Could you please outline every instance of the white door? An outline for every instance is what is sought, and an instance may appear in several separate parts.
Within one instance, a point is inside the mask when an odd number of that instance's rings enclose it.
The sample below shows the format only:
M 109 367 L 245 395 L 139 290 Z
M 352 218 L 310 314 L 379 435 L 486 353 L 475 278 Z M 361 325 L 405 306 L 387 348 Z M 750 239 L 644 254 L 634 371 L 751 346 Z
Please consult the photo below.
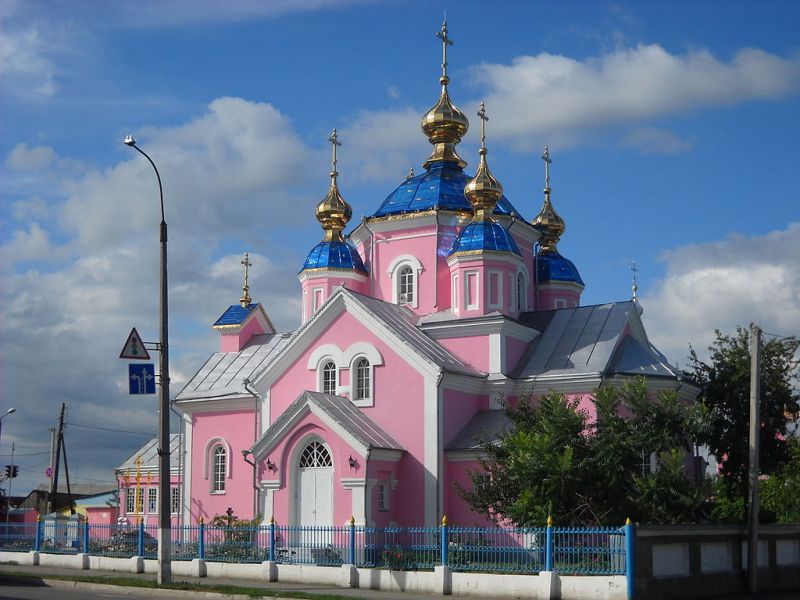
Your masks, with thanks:
M 299 460 L 297 474 L 297 525 L 305 527 L 313 527 L 332 526 L 333 522 L 332 502 L 333 492 L 333 472 L 331 456 L 326 447 L 318 441 L 313 441 L 304 450 Z

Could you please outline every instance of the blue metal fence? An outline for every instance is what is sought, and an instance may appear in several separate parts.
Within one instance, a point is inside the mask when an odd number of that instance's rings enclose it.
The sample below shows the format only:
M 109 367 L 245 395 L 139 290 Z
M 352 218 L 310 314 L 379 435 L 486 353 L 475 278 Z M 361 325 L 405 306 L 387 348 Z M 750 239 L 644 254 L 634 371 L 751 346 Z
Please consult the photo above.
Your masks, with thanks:
M 382 528 L 354 526 L 329 527 L 281 526 L 274 523 L 242 527 L 222 527 L 200 524 L 172 528 L 172 560 L 191 560 L 197 558 L 220 562 L 253 563 L 271 560 L 281 563 L 338 566 L 344 564 L 398 570 L 432 569 L 445 564 L 455 571 L 532 574 L 542 571 L 555 571 L 565 574 L 598 575 L 630 575 L 633 571 L 633 526 L 629 524 L 621 528 L 557 528 L 550 525 L 540 528 L 456 527 L 443 523 L 442 527 L 404 527 Z M 87 553 L 100 556 L 157 558 L 158 527 L 139 524 L 130 526 L 81 524 L 69 530 L 59 530 L 61 523 L 45 521 L 34 524 L 0 524 L 0 551 L 37 551 L 55 553 Z

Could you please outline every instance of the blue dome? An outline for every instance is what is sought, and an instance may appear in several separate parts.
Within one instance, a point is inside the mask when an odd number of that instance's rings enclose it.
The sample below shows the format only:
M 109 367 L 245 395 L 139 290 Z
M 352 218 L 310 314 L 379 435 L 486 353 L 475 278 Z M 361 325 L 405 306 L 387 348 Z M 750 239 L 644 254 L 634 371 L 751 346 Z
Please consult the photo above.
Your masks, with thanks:
M 387 197 L 372 217 L 377 217 L 437 209 L 472 212 L 472 208 L 464 193 L 464 188 L 472 177 L 464 172 L 457 164 L 447 161 L 436 161 L 423 173 L 405 181 Z M 500 215 L 513 215 L 519 219 L 523 218 L 503 195 L 494 209 L 494 213 Z
M 496 222 L 490 221 L 471 222 L 460 233 L 453 246 L 450 255 L 460 252 L 479 251 L 499 251 L 512 252 L 520 256 L 519 250 L 513 238 L 505 227 Z
M 343 241 L 323 241 L 312 249 L 305 261 L 302 270 L 322 268 L 345 269 L 351 269 L 365 274 L 367 271 L 358 252 L 355 247 L 348 243 Z
M 541 253 L 536 259 L 537 269 L 537 279 L 539 283 L 554 282 L 573 282 L 583 286 L 584 284 L 577 269 L 573 263 L 555 251 Z

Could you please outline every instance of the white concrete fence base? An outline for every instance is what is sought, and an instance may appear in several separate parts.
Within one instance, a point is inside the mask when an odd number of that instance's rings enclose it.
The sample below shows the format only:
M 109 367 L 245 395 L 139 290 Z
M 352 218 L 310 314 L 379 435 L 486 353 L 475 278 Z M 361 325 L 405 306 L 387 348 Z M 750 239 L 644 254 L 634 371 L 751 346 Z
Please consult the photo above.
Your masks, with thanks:
M 308 565 L 287 565 L 269 561 L 251 564 L 208 562 L 202 559 L 187 561 L 172 561 L 172 572 L 175 577 L 217 577 L 275 582 L 311 583 L 341 587 L 441 595 L 470 596 L 486 596 L 494 598 L 514 598 L 523 597 L 538 600 L 626 600 L 626 576 L 562 576 L 553 572 L 542 572 L 537 575 L 520 575 L 454 572 L 447 566 L 438 566 L 432 571 L 399 571 L 343 565 L 339 568 Z M 158 569 L 157 561 L 140 557 L 116 558 L 90 556 L 85 554 L 65 555 L 39 553 L 0 552 L 0 562 L 68 568 L 138 573 L 156 573 Z

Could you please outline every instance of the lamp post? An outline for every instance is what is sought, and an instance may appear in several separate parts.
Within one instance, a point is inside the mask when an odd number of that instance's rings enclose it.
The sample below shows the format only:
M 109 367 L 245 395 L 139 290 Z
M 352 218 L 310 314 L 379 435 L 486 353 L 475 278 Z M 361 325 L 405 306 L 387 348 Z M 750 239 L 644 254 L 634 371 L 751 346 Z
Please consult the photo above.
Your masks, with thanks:
M 158 347 L 160 354 L 159 368 L 160 374 L 159 431 L 159 488 L 158 509 L 159 523 L 158 554 L 158 585 L 170 584 L 172 579 L 171 566 L 171 522 L 170 499 L 170 432 L 169 387 L 168 327 L 167 251 L 167 226 L 164 214 L 163 190 L 159 172 L 151 158 L 136 145 L 136 141 L 131 134 L 124 139 L 125 144 L 133 148 L 145 157 L 154 169 L 158 180 L 161 210 L 160 237 L 160 296 L 159 323 L 160 335 Z
M 8 524 L 8 513 L 10 512 L 11 482 L 11 478 L 9 478 L 8 492 L 7 497 L 7 510 L 5 522 Z M 0 435 L 2 431 L 2 420 L 7 416 L 16 412 L 16 408 L 9 408 L 0 418 Z M 14 451 L 12 445 L 12 457 L 11 464 L 13 470 L 14 458 Z

